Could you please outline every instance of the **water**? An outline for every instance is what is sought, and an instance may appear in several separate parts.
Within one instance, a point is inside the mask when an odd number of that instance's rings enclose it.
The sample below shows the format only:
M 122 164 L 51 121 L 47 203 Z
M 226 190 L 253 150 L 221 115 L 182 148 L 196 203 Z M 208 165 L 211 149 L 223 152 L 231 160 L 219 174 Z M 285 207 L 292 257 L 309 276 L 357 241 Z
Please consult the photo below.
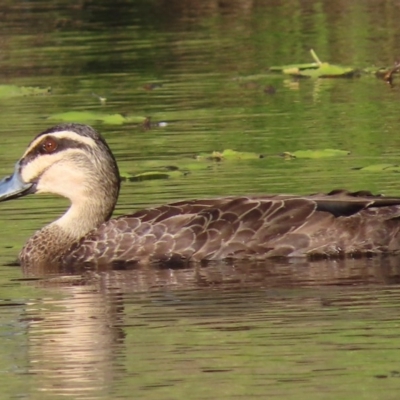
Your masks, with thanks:
M 363 189 L 398 196 L 398 173 L 391 171 L 362 171 L 356 168 L 377 164 L 397 164 L 399 157 L 398 78 L 393 89 L 374 77 L 340 80 L 294 80 L 280 76 L 264 75 L 270 65 L 311 61 L 308 51 L 312 46 L 322 60 L 361 67 L 391 65 L 397 58 L 399 8 L 396 1 L 304 2 L 205 1 L 201 2 L 156 0 L 85 3 L 45 2 L 40 1 L 0 5 L 2 13 L 0 68 L 3 84 L 53 88 L 49 94 L 0 98 L 0 174 L 9 174 L 33 136 L 59 121 L 47 119 L 55 114 L 82 111 L 152 118 L 151 130 L 133 121 L 119 125 L 91 122 L 107 139 L 123 172 L 132 174 L 176 165 L 184 172 L 163 180 L 124 182 L 116 216 L 144 207 L 182 199 L 239 194 L 324 192 L 334 188 Z M 26 239 L 37 229 L 62 214 L 68 202 L 49 196 L 34 196 L 0 205 L 0 335 L 4 344 L 0 347 L 1 398 L 56 398 L 113 399 L 138 397 L 145 399 L 209 398 L 364 399 L 397 398 L 400 375 L 398 340 L 398 302 L 399 263 L 397 257 L 296 263 L 279 262 L 262 264 L 220 263 L 195 268 L 89 272 L 81 276 L 24 277 L 19 267 L 10 267 Z M 279 155 L 287 151 L 329 148 L 347 150 L 350 155 L 333 158 L 284 160 Z M 199 162 L 194 156 L 226 149 L 257 154 L 264 158 Z M 97 96 L 108 98 L 103 105 Z

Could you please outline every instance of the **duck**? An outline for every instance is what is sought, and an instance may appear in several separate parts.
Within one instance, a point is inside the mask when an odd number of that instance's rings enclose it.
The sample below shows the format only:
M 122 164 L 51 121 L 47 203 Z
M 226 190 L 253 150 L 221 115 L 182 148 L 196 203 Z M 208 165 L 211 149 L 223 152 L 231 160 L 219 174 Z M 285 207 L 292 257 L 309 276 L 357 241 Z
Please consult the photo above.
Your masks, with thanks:
M 54 221 L 35 232 L 26 242 L 19 255 L 19 264 L 26 268 L 124 268 L 151 265 L 177 265 L 225 260 L 264 260 L 276 258 L 321 258 L 352 257 L 400 252 L 400 198 L 375 195 L 367 191 L 351 192 L 343 190 L 335 190 L 325 194 L 318 193 L 305 196 L 284 194 L 245 196 L 233 196 L 185 200 L 148 208 L 114 218 L 112 216 L 119 195 L 121 183 L 117 162 L 103 136 L 90 126 L 76 123 L 64 123 L 52 127 L 37 135 L 30 143 L 20 159 L 16 162 L 13 174 L 0 181 L 0 201 L 7 201 L 33 194 L 50 193 L 68 198 L 71 204 L 64 214 Z

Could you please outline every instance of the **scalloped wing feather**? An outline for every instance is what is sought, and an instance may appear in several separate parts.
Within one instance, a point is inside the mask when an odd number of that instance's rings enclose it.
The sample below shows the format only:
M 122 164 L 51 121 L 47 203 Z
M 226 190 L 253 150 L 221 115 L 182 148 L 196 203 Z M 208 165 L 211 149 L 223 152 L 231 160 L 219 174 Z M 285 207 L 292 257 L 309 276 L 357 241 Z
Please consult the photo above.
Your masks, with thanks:
M 273 249 L 269 242 L 275 238 L 285 235 L 302 225 L 312 215 L 316 207 L 315 203 L 307 199 L 297 198 L 282 199 L 270 198 L 255 199 L 243 197 L 184 202 L 182 202 L 141 211 L 134 214 L 107 221 L 73 246 L 63 259 L 64 264 L 89 262 L 98 263 L 109 263 L 115 261 L 135 262 L 166 261 L 178 255 L 181 259 L 196 261 L 229 258 L 244 258 L 256 253 L 267 253 Z

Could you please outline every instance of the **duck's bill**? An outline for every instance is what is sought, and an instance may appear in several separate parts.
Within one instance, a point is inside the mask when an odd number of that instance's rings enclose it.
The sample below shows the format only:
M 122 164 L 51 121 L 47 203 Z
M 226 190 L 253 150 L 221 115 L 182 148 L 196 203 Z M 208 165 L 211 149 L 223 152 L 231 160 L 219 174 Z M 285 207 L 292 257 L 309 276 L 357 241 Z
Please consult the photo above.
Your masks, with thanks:
M 35 183 L 26 183 L 23 181 L 19 172 L 19 166 L 17 163 L 14 173 L 10 176 L 5 178 L 0 181 L 0 202 L 13 199 L 27 195 L 36 192 Z

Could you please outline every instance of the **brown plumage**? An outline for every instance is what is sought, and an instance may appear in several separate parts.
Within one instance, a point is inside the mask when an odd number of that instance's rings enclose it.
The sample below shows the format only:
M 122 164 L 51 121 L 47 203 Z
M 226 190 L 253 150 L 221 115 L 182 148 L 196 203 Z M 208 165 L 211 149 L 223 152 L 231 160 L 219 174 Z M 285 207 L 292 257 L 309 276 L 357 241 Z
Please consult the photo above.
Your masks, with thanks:
M 364 192 L 351 193 L 342 191 L 306 196 L 278 195 L 274 196 L 230 197 L 184 201 L 147 209 L 114 219 L 109 218 L 118 196 L 119 178 L 115 160 L 101 136 L 88 126 L 73 124 L 63 124 L 50 129 L 35 138 L 19 162 L 13 177 L 0 183 L 0 200 L 13 198 L 37 191 L 58 193 L 71 199 L 72 206 L 63 217 L 38 231 L 28 241 L 21 252 L 20 259 L 23 266 L 36 268 L 63 267 L 67 269 L 78 266 L 108 266 L 123 267 L 157 263 L 170 264 L 228 259 L 246 259 L 261 260 L 274 257 L 337 257 L 399 252 L 400 248 L 399 235 L 400 198 L 388 198 Z M 67 171 L 60 176 L 63 168 Z
M 355 194 L 343 192 L 330 195 L 316 195 L 304 197 L 279 195 L 275 196 L 226 198 L 180 202 L 140 211 L 134 214 L 107 221 L 72 246 L 63 259 L 63 263 L 91 263 L 128 262 L 133 263 L 193 261 L 232 259 L 249 259 L 260 260 L 273 257 L 339 257 L 347 254 L 355 256 L 396 251 L 400 248 L 398 233 L 400 225 L 397 219 L 400 215 L 400 199 L 377 197 L 359 197 Z

